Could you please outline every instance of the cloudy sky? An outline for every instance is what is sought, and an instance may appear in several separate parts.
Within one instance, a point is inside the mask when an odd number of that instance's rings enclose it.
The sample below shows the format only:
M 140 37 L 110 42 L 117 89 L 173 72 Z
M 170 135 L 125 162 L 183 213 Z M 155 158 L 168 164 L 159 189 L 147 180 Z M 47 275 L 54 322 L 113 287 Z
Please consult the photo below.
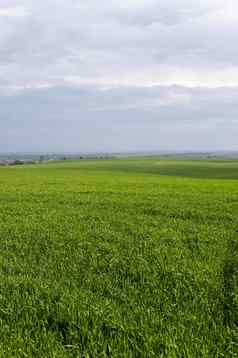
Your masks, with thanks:
M 238 150 L 238 0 L 129 0 L 125 1 L 109 0 L 0 0 L 0 152 L 31 151 L 91 151 L 110 151 L 163 150 L 167 151 L 200 150 Z

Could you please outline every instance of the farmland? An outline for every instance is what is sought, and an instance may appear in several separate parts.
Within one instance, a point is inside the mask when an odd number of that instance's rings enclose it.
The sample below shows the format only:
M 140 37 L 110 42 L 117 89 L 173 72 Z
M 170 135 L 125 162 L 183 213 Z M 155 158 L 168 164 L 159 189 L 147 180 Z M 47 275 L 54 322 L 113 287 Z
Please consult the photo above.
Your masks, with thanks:
M 85 357 L 129 357 L 199 358 L 238 357 L 238 162 L 226 160 L 162 160 L 158 158 L 68 161 L 24 166 L 0 168 L 0 357 Z

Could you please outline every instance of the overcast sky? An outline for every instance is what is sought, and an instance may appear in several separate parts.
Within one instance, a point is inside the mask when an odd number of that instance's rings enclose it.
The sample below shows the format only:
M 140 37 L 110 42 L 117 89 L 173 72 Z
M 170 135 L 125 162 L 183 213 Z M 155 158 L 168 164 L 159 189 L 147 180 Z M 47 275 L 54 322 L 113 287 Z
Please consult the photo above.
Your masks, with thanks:
M 77 152 L 88 151 L 195 150 L 238 150 L 238 0 L 109 0 L 41 0 L 0 0 L 0 152 L 31 151 L 72 151 Z

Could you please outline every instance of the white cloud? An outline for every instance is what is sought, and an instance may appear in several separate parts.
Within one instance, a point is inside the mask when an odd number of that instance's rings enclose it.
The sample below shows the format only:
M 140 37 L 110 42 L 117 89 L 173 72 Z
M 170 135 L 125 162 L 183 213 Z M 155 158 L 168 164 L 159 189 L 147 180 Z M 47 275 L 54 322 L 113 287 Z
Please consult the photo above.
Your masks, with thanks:
M 11 5 L 0 8 L 0 13 L 5 20 L 1 25 L 0 44 L 0 69 L 4 80 L 13 86 L 17 85 L 22 86 L 32 83 L 47 82 L 64 84 L 65 78 L 72 78 L 73 82 L 88 83 L 103 85 L 151 85 L 162 84 L 166 85 L 175 83 L 192 86 L 228 86 L 238 84 L 238 51 L 235 45 L 238 33 L 237 16 L 237 5 L 235 1 L 202 0 L 198 2 L 194 0 L 140 1 L 135 0 L 123 3 L 92 0 L 85 2 L 46 0 L 42 3 L 31 0 L 23 0 L 19 2 L 15 1 Z M 6 16 L 18 17 L 21 21 L 8 22 Z
M 13 7 L 0 7 L 0 17 L 19 18 L 27 16 L 28 14 L 27 10 L 23 7 L 17 6 Z

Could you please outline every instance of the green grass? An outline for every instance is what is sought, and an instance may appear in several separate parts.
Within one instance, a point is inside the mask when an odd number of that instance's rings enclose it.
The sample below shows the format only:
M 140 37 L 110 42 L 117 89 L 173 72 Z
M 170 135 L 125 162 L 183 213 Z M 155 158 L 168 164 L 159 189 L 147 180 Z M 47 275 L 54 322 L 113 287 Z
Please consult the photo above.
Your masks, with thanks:
M 238 357 L 238 161 L 169 161 L 153 158 L 141 159 L 90 160 L 72 161 L 26 166 L 0 168 L 0 357 L 80 357 L 84 358 L 105 357 L 164 357 L 169 358 L 202 357 Z

